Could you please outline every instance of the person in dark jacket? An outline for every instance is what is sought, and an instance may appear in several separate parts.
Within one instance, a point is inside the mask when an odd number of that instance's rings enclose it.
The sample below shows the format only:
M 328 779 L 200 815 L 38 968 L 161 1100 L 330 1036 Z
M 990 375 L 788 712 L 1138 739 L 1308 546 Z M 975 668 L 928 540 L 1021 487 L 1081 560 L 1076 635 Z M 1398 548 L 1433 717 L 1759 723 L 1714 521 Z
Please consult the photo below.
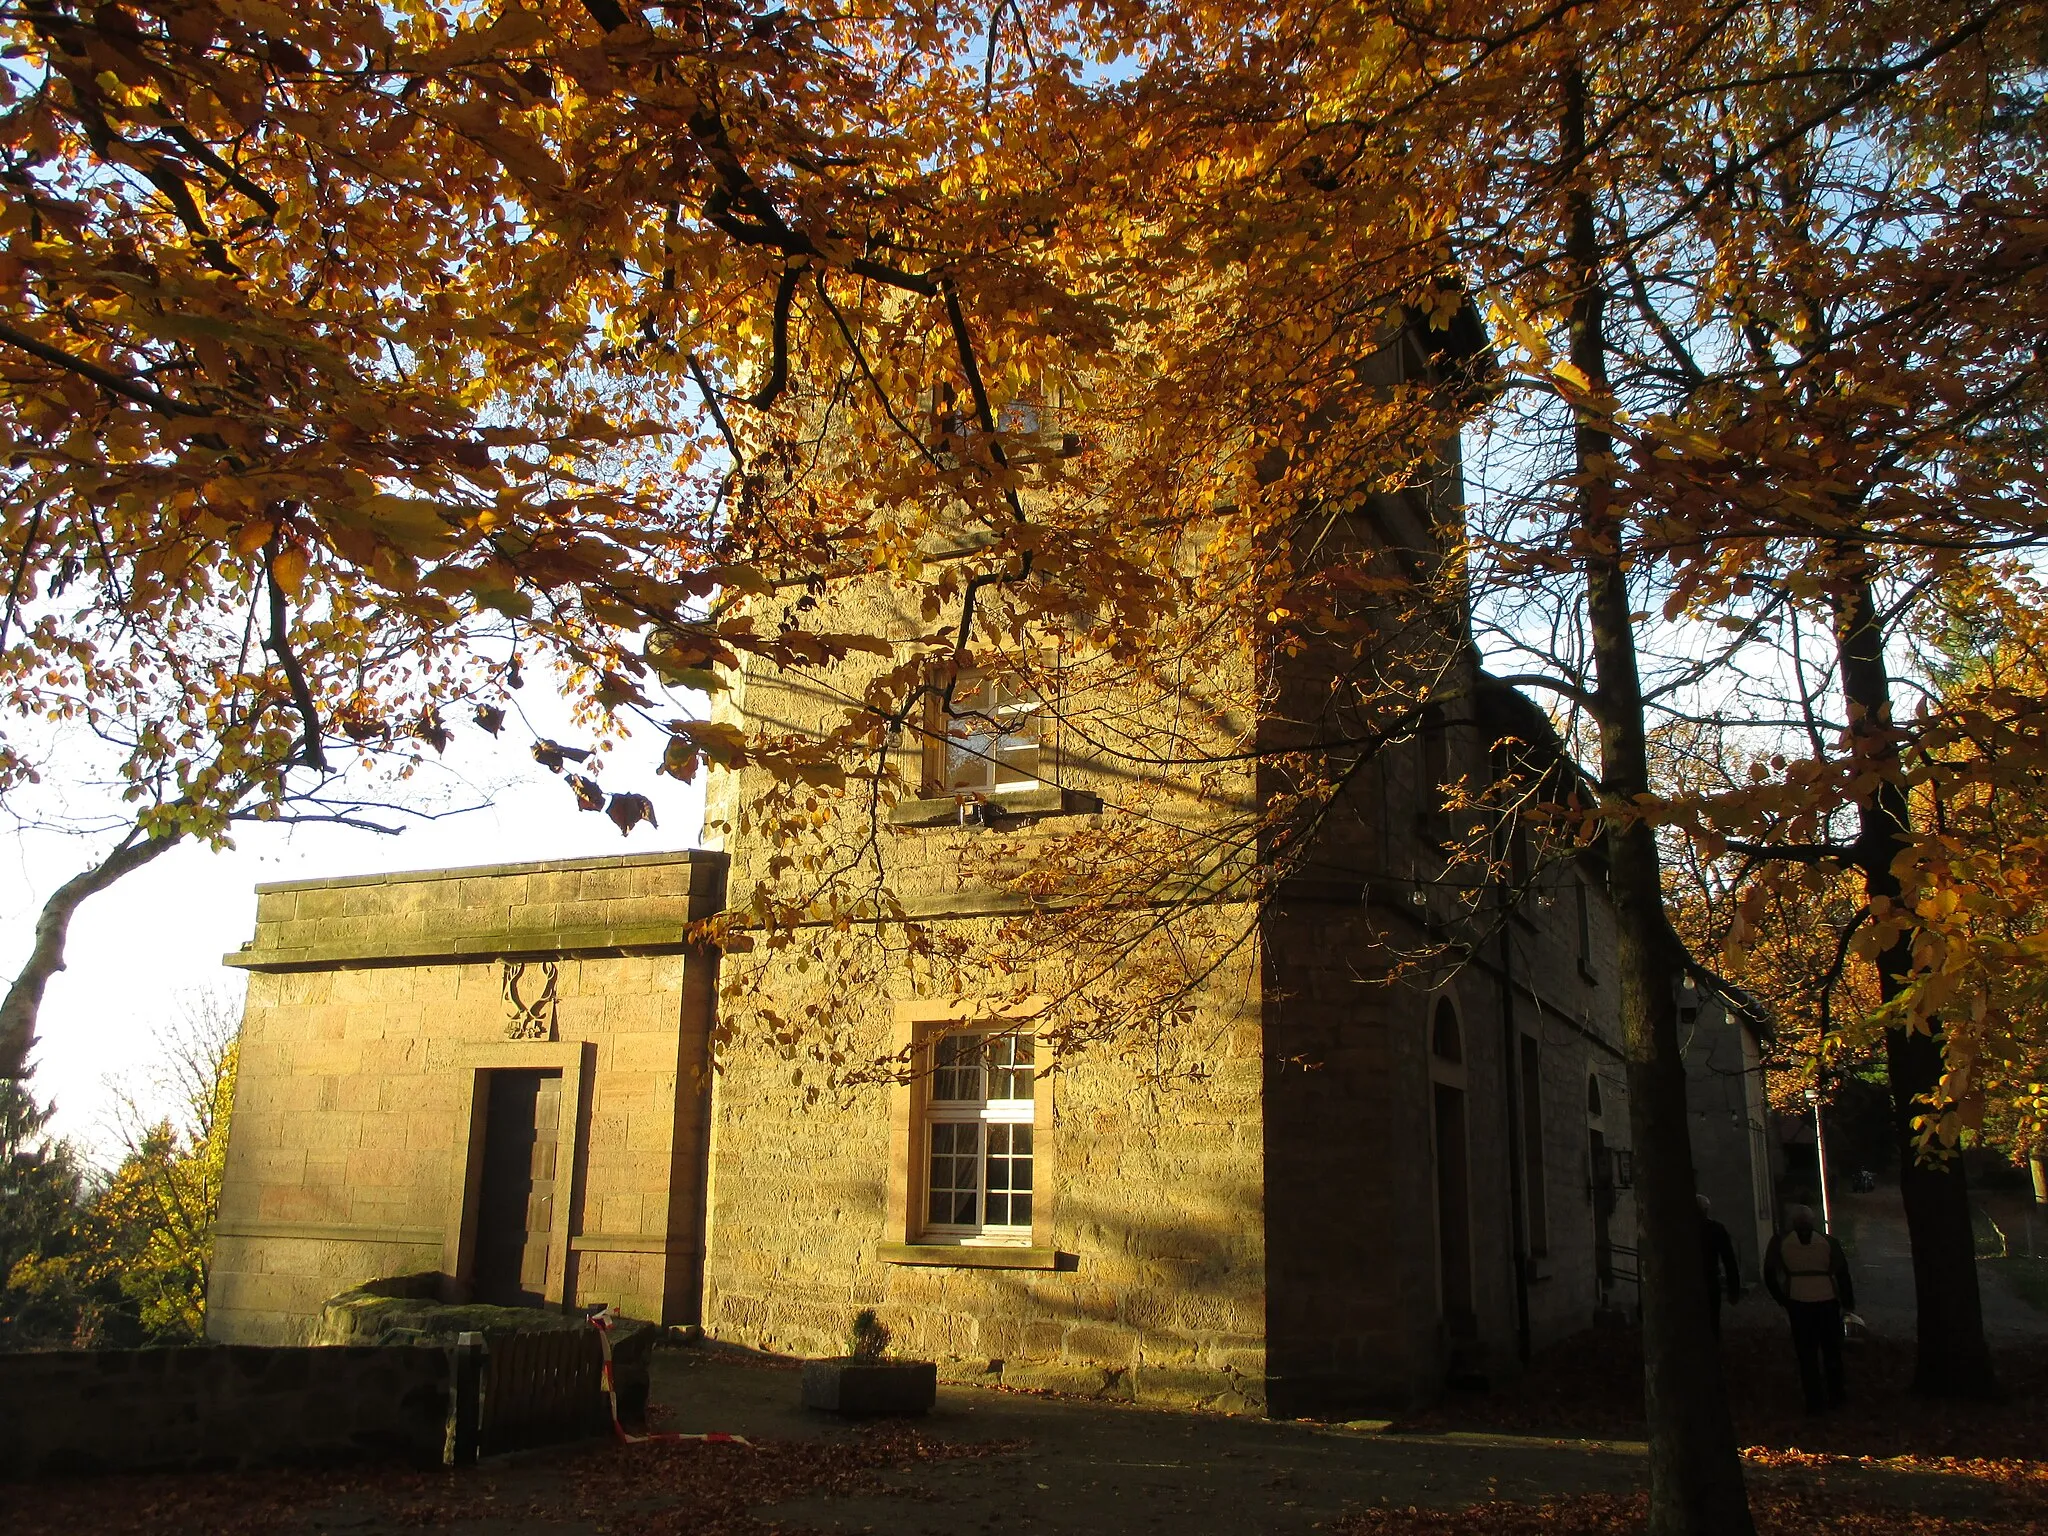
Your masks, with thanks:
M 1721 1310 L 1724 1287 L 1727 1301 L 1732 1304 L 1740 1301 L 1742 1293 L 1740 1271 L 1732 1240 L 1725 1226 L 1713 1217 L 1711 1201 L 1703 1194 L 1695 1196 L 1701 1222 L 1701 1247 L 1708 1297 L 1710 1329 L 1717 1339 L 1720 1334 Z
M 1796 1205 L 1788 1211 L 1793 1230 L 1774 1235 L 1766 1254 L 1763 1277 L 1772 1297 L 1787 1309 L 1808 1411 L 1817 1412 L 1846 1402 L 1842 1362 L 1843 1316 L 1854 1307 L 1853 1286 L 1842 1245 L 1830 1235 L 1816 1233 L 1811 1208 Z

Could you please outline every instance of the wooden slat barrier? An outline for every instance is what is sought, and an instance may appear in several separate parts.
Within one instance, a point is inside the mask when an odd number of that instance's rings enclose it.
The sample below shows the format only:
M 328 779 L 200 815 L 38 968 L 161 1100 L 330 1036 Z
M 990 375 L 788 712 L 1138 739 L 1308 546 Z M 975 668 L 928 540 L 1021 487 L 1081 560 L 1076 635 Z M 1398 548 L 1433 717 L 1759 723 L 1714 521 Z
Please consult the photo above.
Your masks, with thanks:
M 492 1336 L 484 1353 L 480 1372 L 456 1371 L 458 1394 L 467 1389 L 477 1393 L 473 1420 L 458 1403 L 455 1418 L 475 1423 L 474 1439 L 466 1432 L 451 1433 L 450 1460 L 460 1463 L 480 1453 L 485 1455 L 574 1439 L 604 1430 L 610 1421 L 602 1386 L 602 1347 L 594 1329 L 580 1332 L 524 1332 Z

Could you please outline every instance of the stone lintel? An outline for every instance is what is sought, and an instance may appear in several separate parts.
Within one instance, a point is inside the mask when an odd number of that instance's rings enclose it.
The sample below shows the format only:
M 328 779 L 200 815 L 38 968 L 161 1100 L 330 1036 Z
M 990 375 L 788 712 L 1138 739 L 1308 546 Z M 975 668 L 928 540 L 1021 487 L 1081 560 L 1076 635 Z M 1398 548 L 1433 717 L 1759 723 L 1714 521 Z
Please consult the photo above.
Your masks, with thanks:
M 1064 911 L 1079 903 L 1072 897 L 1036 899 L 1015 891 L 981 887 L 904 897 L 900 914 L 891 912 L 883 917 L 884 926 L 904 921 L 924 922 L 978 919 Z M 1215 881 L 1181 880 L 1157 882 L 1148 899 L 1125 902 L 1124 910 L 1135 912 L 1190 905 L 1225 907 L 1248 905 L 1254 898 L 1246 893 L 1217 891 Z M 733 929 L 743 932 L 757 931 L 762 925 L 750 917 L 738 916 L 746 911 L 744 903 L 735 903 L 731 909 L 737 917 Z M 797 919 L 796 927 L 822 926 L 836 919 L 820 916 Z M 872 912 L 863 911 L 852 920 L 867 926 L 876 921 Z
M 696 1245 L 692 1238 L 657 1235 L 586 1233 L 570 1236 L 569 1245 L 571 1252 L 651 1254 L 666 1255 L 696 1253 Z
M 327 1224 L 271 1221 L 217 1222 L 211 1233 L 216 1238 L 326 1242 L 344 1242 L 440 1248 L 445 1236 L 440 1228 L 409 1228 L 356 1224 Z

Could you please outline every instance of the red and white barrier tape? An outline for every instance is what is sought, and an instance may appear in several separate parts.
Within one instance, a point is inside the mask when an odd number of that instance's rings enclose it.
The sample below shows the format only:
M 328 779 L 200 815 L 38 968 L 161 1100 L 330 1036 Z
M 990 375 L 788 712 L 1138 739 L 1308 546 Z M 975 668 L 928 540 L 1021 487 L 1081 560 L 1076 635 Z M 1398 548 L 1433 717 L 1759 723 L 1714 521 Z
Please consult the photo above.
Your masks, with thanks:
M 614 1437 L 623 1444 L 699 1442 L 751 1446 L 744 1436 L 723 1432 L 685 1433 L 660 1431 L 635 1434 L 626 1430 L 621 1422 L 614 1376 L 611 1333 L 616 1313 L 608 1306 L 588 1319 L 598 1331 L 602 1354 L 602 1383 L 608 1400 Z

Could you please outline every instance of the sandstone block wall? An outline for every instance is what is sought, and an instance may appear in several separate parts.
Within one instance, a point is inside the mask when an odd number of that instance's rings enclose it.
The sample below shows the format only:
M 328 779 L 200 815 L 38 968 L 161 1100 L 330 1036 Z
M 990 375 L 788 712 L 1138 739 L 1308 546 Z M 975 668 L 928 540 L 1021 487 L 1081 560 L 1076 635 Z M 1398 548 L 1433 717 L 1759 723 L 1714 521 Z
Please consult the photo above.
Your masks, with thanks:
M 1041 1047 L 1040 1064 L 1051 1068 L 1050 1122 L 1038 1128 L 1051 1242 L 1058 1268 L 1000 1269 L 893 1262 L 885 1255 L 891 1163 L 913 1149 L 894 1146 L 888 1085 L 832 1092 L 805 1044 L 784 1051 L 743 1003 L 728 1000 L 731 1043 L 722 1056 L 714 1128 L 704 1326 L 713 1337 L 801 1356 L 842 1353 L 854 1313 L 872 1306 L 896 1334 L 896 1351 L 938 1359 L 943 1377 L 1253 1412 L 1264 1409 L 1264 1228 L 1261 1181 L 1261 1042 L 1255 944 L 1207 979 L 1190 1017 L 1143 1041 L 1121 1038 L 1054 1055 Z M 892 1003 L 905 987 L 863 995 L 854 1024 L 833 1046 L 855 1060 L 879 1060 L 889 1053 Z M 786 1018 L 836 981 L 828 974 L 779 967 L 763 993 Z M 1063 990 L 1050 967 L 1036 981 L 1050 998 Z
M 568 1232 L 560 1299 L 601 1299 L 654 1321 L 689 1321 L 695 1302 L 712 965 L 684 945 L 685 924 L 717 908 L 724 862 L 717 856 L 682 852 L 261 887 L 256 938 L 228 960 L 251 973 L 209 1301 L 209 1334 L 218 1341 L 301 1342 L 327 1297 L 377 1276 L 460 1268 L 471 1106 L 479 1069 L 531 1065 L 560 1068 L 582 1085 L 580 1124 L 565 1127 L 555 1218 Z M 519 995 L 532 1004 L 543 989 L 542 962 L 557 965 L 554 1042 L 507 1040 L 506 958 L 524 962 Z

